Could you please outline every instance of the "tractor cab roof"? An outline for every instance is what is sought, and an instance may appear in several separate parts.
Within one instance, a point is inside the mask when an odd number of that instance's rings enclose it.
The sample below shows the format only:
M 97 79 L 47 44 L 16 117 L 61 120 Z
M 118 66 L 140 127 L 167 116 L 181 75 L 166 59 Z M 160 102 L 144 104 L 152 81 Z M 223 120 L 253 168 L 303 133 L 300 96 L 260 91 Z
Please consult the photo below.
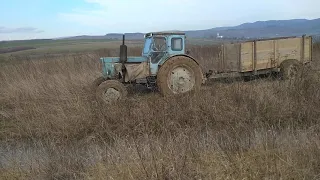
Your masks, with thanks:
M 169 32 L 150 32 L 145 35 L 145 37 L 159 36 L 168 35 L 185 35 L 185 33 L 183 32 L 175 31 L 177 32 L 171 31 L 167 31 Z

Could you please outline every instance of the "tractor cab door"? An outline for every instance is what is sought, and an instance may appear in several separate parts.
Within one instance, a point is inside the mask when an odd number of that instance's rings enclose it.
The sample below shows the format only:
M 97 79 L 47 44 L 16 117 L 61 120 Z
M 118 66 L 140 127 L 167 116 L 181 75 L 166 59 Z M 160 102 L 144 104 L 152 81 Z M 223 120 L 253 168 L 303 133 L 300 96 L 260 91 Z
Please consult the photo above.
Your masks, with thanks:
M 155 36 L 157 37 L 153 37 L 153 41 L 151 45 L 151 63 L 156 64 L 161 61 L 162 58 L 166 55 L 167 51 L 167 40 L 165 36 Z
M 152 37 L 152 41 L 150 46 L 150 50 L 148 54 L 148 56 L 150 59 L 150 69 L 151 75 L 157 75 L 158 70 L 159 68 L 159 64 L 169 57 L 174 55 L 183 54 L 184 54 L 185 50 L 184 43 L 185 43 L 185 39 L 183 35 L 171 35 L 167 36 L 163 35 L 165 36 L 154 36 Z

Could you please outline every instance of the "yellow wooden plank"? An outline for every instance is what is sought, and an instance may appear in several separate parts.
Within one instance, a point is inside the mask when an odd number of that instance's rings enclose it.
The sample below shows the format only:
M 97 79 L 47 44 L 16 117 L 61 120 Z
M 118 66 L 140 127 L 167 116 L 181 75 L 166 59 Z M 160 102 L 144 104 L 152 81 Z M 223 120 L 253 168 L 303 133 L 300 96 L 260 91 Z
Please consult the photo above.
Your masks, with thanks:
M 295 59 L 300 61 L 301 53 L 301 38 L 290 38 L 288 39 L 281 39 L 277 40 L 278 48 L 277 47 L 278 52 L 279 64 L 285 60 L 290 59 Z
M 241 63 L 240 68 L 242 73 L 243 72 L 252 71 L 253 69 L 253 42 L 246 42 L 241 44 Z
M 257 61 L 256 65 L 256 69 L 259 70 L 264 69 L 271 68 L 271 62 L 275 61 L 274 60 L 274 41 L 272 40 L 267 40 L 265 41 L 257 41 L 256 44 L 256 61 Z
M 304 45 L 305 50 L 304 51 L 304 62 L 307 62 L 311 60 L 311 47 L 312 49 L 311 44 L 311 37 L 306 37 Z

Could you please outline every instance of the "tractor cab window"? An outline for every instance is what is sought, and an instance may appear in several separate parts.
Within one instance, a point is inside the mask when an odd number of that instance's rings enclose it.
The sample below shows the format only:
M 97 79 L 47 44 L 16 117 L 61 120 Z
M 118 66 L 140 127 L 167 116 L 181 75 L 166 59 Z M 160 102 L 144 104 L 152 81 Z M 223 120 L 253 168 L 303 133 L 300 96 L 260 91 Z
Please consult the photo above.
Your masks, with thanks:
M 167 47 L 166 43 L 166 39 L 163 37 L 154 37 L 153 41 L 152 50 L 155 51 L 166 51 L 166 47 Z
M 148 54 L 149 53 L 152 42 L 152 39 L 150 38 L 146 38 L 143 51 L 144 54 Z
M 182 38 L 172 38 L 171 42 L 172 50 L 175 51 L 181 51 L 183 49 Z

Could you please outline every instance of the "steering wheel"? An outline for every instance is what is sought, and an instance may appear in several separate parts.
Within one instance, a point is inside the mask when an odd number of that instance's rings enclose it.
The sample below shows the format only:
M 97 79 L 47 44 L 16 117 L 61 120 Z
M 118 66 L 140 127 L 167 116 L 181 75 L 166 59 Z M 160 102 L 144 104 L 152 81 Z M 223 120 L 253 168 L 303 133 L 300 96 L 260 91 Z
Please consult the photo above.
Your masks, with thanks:
M 158 44 L 158 47 L 155 46 L 154 44 L 152 49 L 155 51 L 159 51 L 164 47 L 167 45 L 165 43 L 161 45 L 160 44 L 160 48 Z

